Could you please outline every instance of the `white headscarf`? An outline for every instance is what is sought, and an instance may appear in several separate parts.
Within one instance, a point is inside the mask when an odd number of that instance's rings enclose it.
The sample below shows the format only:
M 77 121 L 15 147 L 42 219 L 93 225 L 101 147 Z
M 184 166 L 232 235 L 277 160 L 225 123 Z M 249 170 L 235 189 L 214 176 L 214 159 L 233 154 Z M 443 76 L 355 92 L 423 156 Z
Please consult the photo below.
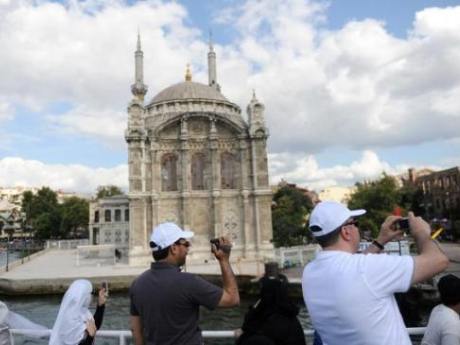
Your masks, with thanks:
M 93 317 L 88 308 L 91 301 L 92 284 L 88 280 L 80 279 L 73 282 L 65 293 L 54 325 L 50 337 L 49 345 L 77 345 L 84 337 L 86 326 L 85 322 L 93 318 Z
M 12 336 L 9 333 L 9 329 L 15 329 L 28 330 L 27 336 L 38 338 L 47 337 L 49 332 L 47 327 L 37 324 L 18 314 L 9 310 L 5 303 L 0 301 L 0 330 L 1 328 L 0 343 L 1 345 L 6 344 L 14 344 Z

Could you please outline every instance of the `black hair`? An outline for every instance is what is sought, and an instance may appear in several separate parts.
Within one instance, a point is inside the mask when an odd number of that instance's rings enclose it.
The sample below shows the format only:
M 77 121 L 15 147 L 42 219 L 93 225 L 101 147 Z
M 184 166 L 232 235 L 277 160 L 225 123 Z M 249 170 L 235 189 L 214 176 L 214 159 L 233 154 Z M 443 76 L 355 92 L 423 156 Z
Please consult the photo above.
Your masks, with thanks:
M 169 253 L 170 246 L 160 249 L 160 247 L 155 243 L 151 241 L 150 244 L 151 249 L 152 247 L 152 255 L 155 261 L 158 261 L 166 259 Z
M 335 229 L 331 232 L 325 235 L 321 236 L 315 237 L 316 240 L 322 248 L 324 248 L 328 247 L 337 243 L 339 239 L 339 235 L 342 227 L 342 225 Z M 315 225 L 309 228 L 313 232 L 317 231 L 321 231 L 321 227 Z
M 447 306 L 452 306 L 460 303 L 460 278 L 452 274 L 447 274 L 440 279 L 438 283 L 438 289 L 440 294 L 440 298 L 442 303 Z

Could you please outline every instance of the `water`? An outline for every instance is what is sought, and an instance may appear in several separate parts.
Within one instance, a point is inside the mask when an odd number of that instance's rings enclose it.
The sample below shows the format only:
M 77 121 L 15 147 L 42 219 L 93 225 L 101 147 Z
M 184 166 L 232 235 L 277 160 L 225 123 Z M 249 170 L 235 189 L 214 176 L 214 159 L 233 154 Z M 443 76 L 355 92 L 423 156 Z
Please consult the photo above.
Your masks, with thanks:
M 21 252 L 17 251 L 10 251 L 9 254 L 9 263 L 13 263 L 12 262 L 17 260 L 20 259 L 21 255 Z M 7 258 L 6 251 L 1 251 L 0 254 L 0 267 L 5 266 L 6 264 Z
M 54 295 L 52 296 L 38 296 L 12 297 L 0 296 L 0 300 L 4 301 L 8 305 L 10 309 L 26 317 L 35 322 L 43 325 L 51 329 L 55 319 L 61 302 L 62 296 Z M 242 324 L 244 316 L 249 306 L 256 301 L 256 297 L 250 296 L 243 296 L 240 307 L 230 308 L 218 308 L 212 312 L 202 308 L 200 326 L 203 330 L 233 330 L 239 328 Z M 107 304 L 103 324 L 101 329 L 108 330 L 129 330 L 129 298 L 127 293 L 111 294 Z M 311 329 L 312 327 L 307 311 L 302 300 L 295 300 L 301 310 L 298 317 L 304 329 Z M 34 339 L 16 336 L 15 341 L 15 345 L 44 345 L 49 342 L 46 340 Z M 234 339 L 206 339 L 204 344 L 211 345 L 227 345 L 234 344 Z M 96 345 L 115 345 L 119 342 L 114 339 L 102 338 L 97 338 Z M 426 325 L 428 314 L 430 312 L 423 312 L 421 325 Z M 420 344 L 421 337 L 413 337 L 413 345 Z M 307 339 L 307 344 L 312 344 L 311 340 Z M 94 312 L 95 305 L 91 308 Z
M 39 297 L 35 296 L 25 297 L 0 297 L 0 299 L 4 301 L 10 309 L 26 317 L 35 322 L 51 328 L 57 315 L 62 296 L 45 296 Z M 256 301 L 256 297 L 244 297 L 240 306 L 235 308 L 218 308 L 212 312 L 202 308 L 200 326 L 203 330 L 233 330 L 239 328 L 242 324 L 244 316 L 249 306 Z M 129 298 L 126 293 L 123 294 L 112 294 L 107 303 L 103 324 L 101 329 L 110 330 L 129 330 Z M 34 339 L 21 337 L 15 337 L 16 345 L 42 345 L 47 344 L 47 340 Z M 301 310 L 299 314 L 299 318 L 301 323 L 304 328 L 312 328 L 303 302 L 299 299 L 298 303 Z M 204 344 L 215 345 L 227 345 L 234 344 L 234 339 L 207 339 Z M 98 338 L 95 344 L 102 345 L 111 345 L 119 343 L 115 340 Z

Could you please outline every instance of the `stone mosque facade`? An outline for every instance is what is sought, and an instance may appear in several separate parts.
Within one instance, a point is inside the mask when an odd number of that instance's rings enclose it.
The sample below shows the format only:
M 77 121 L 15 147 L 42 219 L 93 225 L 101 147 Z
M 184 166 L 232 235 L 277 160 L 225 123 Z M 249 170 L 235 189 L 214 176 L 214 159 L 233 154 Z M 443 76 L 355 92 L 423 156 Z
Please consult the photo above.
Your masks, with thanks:
M 135 82 L 131 88 L 133 98 L 128 107 L 128 124 L 125 134 L 128 150 L 129 174 L 129 264 L 134 265 L 144 265 L 151 260 L 149 240 L 152 229 L 160 223 L 170 221 L 195 232 L 188 262 L 202 263 L 211 257 L 209 239 L 227 234 L 233 241 L 232 259 L 261 261 L 273 257 L 271 207 L 272 196 L 269 184 L 266 147 L 268 134 L 264 116 L 264 105 L 257 100 L 254 94 L 247 108 L 247 121 L 243 118 L 241 108 L 227 99 L 222 93 L 216 77 L 216 55 L 210 42 L 208 56 L 208 85 L 193 81 L 188 67 L 184 80 L 161 91 L 148 102 L 143 101 L 148 90 L 143 77 L 143 54 L 139 35 L 135 55 Z

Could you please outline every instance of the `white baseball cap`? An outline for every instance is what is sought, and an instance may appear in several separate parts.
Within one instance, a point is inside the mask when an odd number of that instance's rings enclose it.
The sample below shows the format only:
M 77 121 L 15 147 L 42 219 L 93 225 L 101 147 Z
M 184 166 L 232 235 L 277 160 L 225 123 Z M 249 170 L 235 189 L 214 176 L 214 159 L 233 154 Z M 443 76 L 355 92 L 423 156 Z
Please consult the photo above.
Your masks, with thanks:
M 173 244 L 181 238 L 187 239 L 193 237 L 194 233 L 190 231 L 185 231 L 172 222 L 169 222 L 160 224 L 154 228 L 151 235 L 151 239 L 150 246 L 156 250 L 160 250 L 165 248 Z
M 350 210 L 344 205 L 340 203 L 332 201 L 325 201 L 317 204 L 311 214 L 309 222 L 309 227 L 315 237 L 318 237 L 326 235 L 343 225 L 349 218 L 360 216 L 366 213 L 365 209 Z

